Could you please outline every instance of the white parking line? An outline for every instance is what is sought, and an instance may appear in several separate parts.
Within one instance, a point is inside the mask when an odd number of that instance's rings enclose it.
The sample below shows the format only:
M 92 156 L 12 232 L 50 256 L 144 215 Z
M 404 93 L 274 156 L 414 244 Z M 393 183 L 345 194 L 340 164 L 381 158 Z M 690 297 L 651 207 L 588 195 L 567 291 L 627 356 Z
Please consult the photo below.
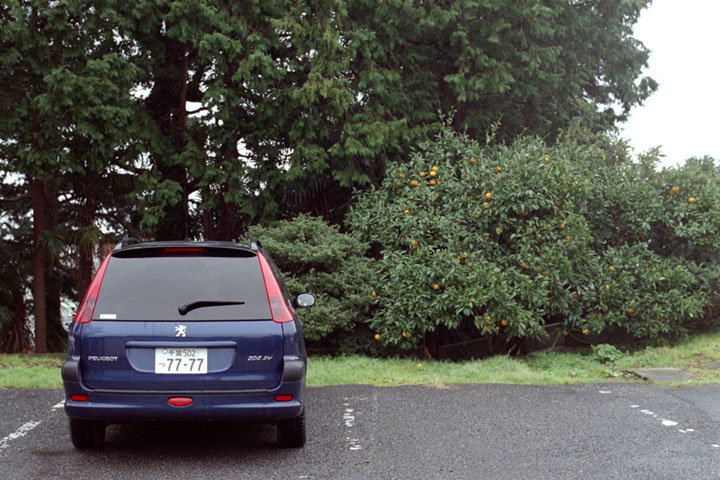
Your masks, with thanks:
M 52 407 L 52 410 L 56 410 L 64 407 L 65 402 L 63 400 Z
M 9 442 L 16 439 L 25 436 L 29 432 L 39 425 L 42 421 L 30 421 L 20 426 L 16 431 L 1 439 L 0 440 L 0 451 L 4 450 L 9 446 Z
M 350 407 L 349 399 L 346 397 L 342 407 L 344 407 L 343 420 L 345 424 L 347 430 L 348 436 L 346 436 L 346 442 L 349 448 L 349 450 L 354 451 L 361 450 L 362 446 L 359 439 L 355 438 L 352 438 L 351 434 L 354 432 L 352 430 L 355 425 L 356 418 L 354 409 Z

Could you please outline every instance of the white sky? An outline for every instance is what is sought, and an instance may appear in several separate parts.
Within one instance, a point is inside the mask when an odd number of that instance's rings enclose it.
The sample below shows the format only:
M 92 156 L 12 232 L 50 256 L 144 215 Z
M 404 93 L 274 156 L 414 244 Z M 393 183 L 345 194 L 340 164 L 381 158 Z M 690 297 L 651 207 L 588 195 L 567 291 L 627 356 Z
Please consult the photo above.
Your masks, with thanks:
M 637 153 L 654 146 L 661 146 L 662 153 L 666 155 L 662 162 L 663 166 L 673 166 L 683 163 L 688 157 L 709 155 L 720 161 L 720 77 L 720 0 L 654 0 L 651 6 L 643 12 L 634 30 L 635 35 L 651 52 L 647 74 L 659 82 L 659 88 L 642 106 L 634 108 L 627 123 L 622 127 L 621 136 L 629 140 Z

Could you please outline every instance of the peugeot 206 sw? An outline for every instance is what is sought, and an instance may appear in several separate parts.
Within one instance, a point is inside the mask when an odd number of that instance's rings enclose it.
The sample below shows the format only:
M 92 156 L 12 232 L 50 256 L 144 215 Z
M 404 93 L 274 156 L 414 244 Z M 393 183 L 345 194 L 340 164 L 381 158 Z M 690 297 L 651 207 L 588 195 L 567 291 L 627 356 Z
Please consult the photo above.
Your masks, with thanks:
M 68 358 L 61 367 L 72 442 L 78 448 L 95 448 L 103 445 L 106 425 L 122 422 L 160 420 L 257 420 L 277 423 L 277 444 L 287 447 L 302 447 L 305 442 L 304 391 L 307 358 L 301 324 L 295 309 L 314 305 L 316 297 L 306 292 L 291 298 L 277 267 L 255 240 L 249 245 L 226 242 L 147 242 L 125 241 L 117 246 L 101 263 L 75 316 L 69 330 Z

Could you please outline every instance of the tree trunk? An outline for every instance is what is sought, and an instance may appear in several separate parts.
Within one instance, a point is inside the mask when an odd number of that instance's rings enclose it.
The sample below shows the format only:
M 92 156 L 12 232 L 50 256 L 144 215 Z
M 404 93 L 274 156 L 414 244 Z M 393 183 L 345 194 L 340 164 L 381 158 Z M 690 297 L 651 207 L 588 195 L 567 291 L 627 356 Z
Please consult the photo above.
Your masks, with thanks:
M 90 248 L 87 242 L 81 242 L 78 249 L 78 271 L 75 279 L 75 283 L 77 290 L 77 295 L 76 300 L 81 302 L 88 288 L 92 278 L 94 248 Z M 92 189 L 84 182 L 81 187 L 85 202 L 79 216 L 79 227 L 83 230 L 93 226 L 95 219 L 95 207 Z
M 159 179 L 173 181 L 184 189 L 185 193 L 175 205 L 166 204 L 163 217 L 159 219 L 155 232 L 155 240 L 183 240 L 186 235 L 187 174 L 185 166 L 178 163 L 177 157 L 184 151 L 187 125 L 187 115 L 186 106 L 188 70 L 188 50 L 186 45 L 173 39 L 163 38 L 163 49 L 158 53 L 164 56 L 165 68 L 156 75 L 154 85 L 146 101 L 152 117 L 159 127 L 163 135 L 173 143 L 174 153 L 166 151 L 153 153 L 153 159 L 156 166 Z
M 33 242 L 34 246 L 33 269 L 34 278 L 33 283 L 33 292 L 35 327 L 35 353 L 46 353 L 46 308 L 45 285 L 45 250 L 41 242 L 41 234 L 45 230 L 46 216 L 46 209 L 45 186 L 44 181 L 38 179 L 34 179 L 32 185 L 33 225 Z
M 65 351 L 67 334 L 62 326 L 61 311 L 61 280 L 59 264 L 59 252 L 51 251 L 46 251 L 46 323 L 46 349 L 51 352 L 60 352 Z M 53 178 L 45 181 L 46 217 L 45 229 L 50 232 L 55 231 L 59 225 L 60 207 L 57 181 Z
M 9 353 L 22 353 L 26 351 L 28 347 L 27 314 L 24 297 L 24 292 L 21 288 L 13 292 L 12 297 L 11 309 L 12 313 L 11 323 L 3 329 L 2 347 L 4 352 Z

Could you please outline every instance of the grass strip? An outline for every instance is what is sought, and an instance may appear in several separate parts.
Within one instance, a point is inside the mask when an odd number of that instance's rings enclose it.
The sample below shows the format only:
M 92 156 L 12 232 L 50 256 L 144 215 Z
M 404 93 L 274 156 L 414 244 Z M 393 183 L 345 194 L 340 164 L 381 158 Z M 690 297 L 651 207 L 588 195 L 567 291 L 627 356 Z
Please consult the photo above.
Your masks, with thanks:
M 494 383 L 550 385 L 628 381 L 642 381 L 626 372 L 631 368 L 650 367 L 676 367 L 693 373 L 692 381 L 683 384 L 720 384 L 720 333 L 693 336 L 674 345 L 650 346 L 625 353 L 618 352 L 618 358 L 611 362 L 605 361 L 590 350 L 566 352 L 538 353 L 524 357 L 497 356 L 468 362 L 428 361 L 404 358 L 379 359 L 360 356 L 328 357 L 311 357 L 308 366 L 308 386 L 359 384 L 386 386 L 421 384 L 441 387 L 446 384 L 467 383 Z M 0 388 L 62 388 L 60 369 L 63 359 L 56 356 L 0 354 Z
M 0 387 L 27 388 L 58 388 L 62 387 L 62 381 L 60 373 L 60 368 L 64 360 L 58 356 L 48 355 L 8 354 L 0 354 Z

